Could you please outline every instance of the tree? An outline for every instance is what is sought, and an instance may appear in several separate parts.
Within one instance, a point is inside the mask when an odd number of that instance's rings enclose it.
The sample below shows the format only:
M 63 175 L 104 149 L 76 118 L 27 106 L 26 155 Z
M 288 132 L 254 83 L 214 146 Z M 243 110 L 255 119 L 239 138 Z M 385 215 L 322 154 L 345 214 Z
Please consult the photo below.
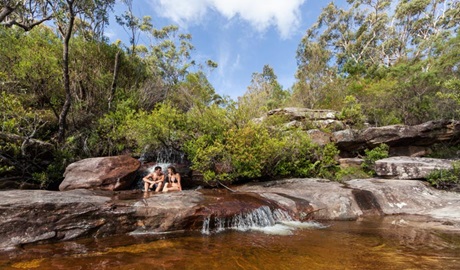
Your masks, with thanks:
M 443 101 L 434 98 L 436 91 L 447 92 L 447 88 L 440 89 L 442 78 L 448 75 L 435 68 L 443 52 L 439 49 L 459 30 L 460 2 L 455 0 L 419 0 L 415 1 L 401 0 L 396 1 L 382 0 L 349 0 L 348 8 L 339 8 L 332 3 L 325 8 L 314 25 L 306 33 L 299 45 L 297 53 L 298 67 L 293 93 L 293 100 L 306 106 L 341 109 L 329 103 L 335 100 L 342 100 L 349 95 L 358 98 L 364 112 L 368 114 L 368 119 L 374 123 L 398 123 L 414 124 L 448 115 L 441 109 Z
M 67 117 L 72 101 L 72 95 L 70 85 L 69 56 L 69 44 L 73 34 L 75 22 L 77 16 L 81 19 L 95 17 L 103 21 L 108 21 L 108 17 L 107 10 L 113 7 L 114 0 L 83 1 L 71 0 L 59 0 L 57 5 L 53 7 L 54 21 L 62 38 L 63 50 L 62 64 L 63 80 L 63 84 L 65 92 L 65 100 L 59 115 L 59 120 L 58 141 L 62 143 L 65 138 L 65 132 L 67 128 Z
M 52 9 L 53 1 L 43 0 L 36 0 L 32 1 L 22 0 L 1 0 L 0 13 L 0 24 L 9 27 L 15 25 L 21 28 L 26 31 L 29 31 L 36 26 L 41 24 L 46 21 L 50 20 L 53 16 Z
M 122 2 L 127 6 L 127 10 L 120 16 L 116 15 L 115 18 L 118 24 L 120 24 L 130 36 L 130 42 L 131 48 L 128 50 L 131 55 L 136 55 L 136 48 L 139 38 L 140 32 L 147 32 L 152 30 L 153 26 L 151 22 L 151 16 L 145 16 L 141 18 L 136 17 L 133 12 L 132 0 L 123 0 Z
M 146 64 L 149 68 L 149 78 L 144 84 L 141 94 L 142 102 L 145 108 L 152 109 L 158 103 L 170 99 L 180 84 L 186 78 L 190 68 L 196 64 L 191 58 L 191 52 L 194 48 L 191 42 L 192 35 L 179 33 L 177 26 L 171 25 L 158 29 L 152 29 L 150 33 L 154 41 L 149 47 L 148 54 L 145 59 Z
M 238 101 L 238 106 L 241 111 L 245 111 L 246 116 L 248 119 L 258 117 L 270 110 L 274 109 L 281 106 L 285 100 L 288 94 L 278 82 L 273 68 L 268 65 L 264 65 L 262 73 L 253 73 L 251 83 L 246 92 Z

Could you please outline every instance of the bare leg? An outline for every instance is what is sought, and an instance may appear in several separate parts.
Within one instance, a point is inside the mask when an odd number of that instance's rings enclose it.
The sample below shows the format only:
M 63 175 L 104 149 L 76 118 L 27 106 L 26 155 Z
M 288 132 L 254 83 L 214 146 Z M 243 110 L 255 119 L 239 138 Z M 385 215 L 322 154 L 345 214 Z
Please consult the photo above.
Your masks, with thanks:
M 157 187 L 155 191 L 156 192 L 162 191 L 161 190 L 163 187 L 163 183 L 161 182 L 160 181 L 157 185 Z

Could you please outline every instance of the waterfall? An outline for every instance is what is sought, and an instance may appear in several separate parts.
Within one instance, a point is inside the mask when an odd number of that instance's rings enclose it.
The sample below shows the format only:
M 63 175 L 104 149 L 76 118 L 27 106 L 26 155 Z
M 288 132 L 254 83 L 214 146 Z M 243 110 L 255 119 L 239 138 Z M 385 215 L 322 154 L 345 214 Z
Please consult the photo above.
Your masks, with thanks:
M 171 148 L 162 148 L 156 149 L 154 150 L 150 149 L 150 146 L 146 146 L 143 150 L 139 159 L 141 162 L 145 162 L 168 163 L 177 163 L 182 164 L 187 163 L 185 155 L 185 153 L 179 151 Z
M 328 227 L 315 221 L 303 222 L 297 221 L 292 218 L 286 210 L 276 209 L 272 210 L 269 206 L 262 206 L 252 211 L 238 214 L 232 217 L 227 218 L 214 216 L 207 216 L 203 221 L 201 232 L 203 234 L 218 233 L 228 229 L 243 231 L 259 231 L 267 234 L 290 235 L 297 229 L 320 229 Z
M 275 225 L 288 222 L 292 222 L 294 221 L 286 211 L 280 209 L 276 209 L 272 210 L 267 206 L 262 206 L 254 210 L 246 213 L 241 213 L 229 218 L 226 218 L 214 216 L 209 216 L 204 219 L 202 228 L 201 232 L 204 234 L 209 234 L 212 232 L 220 232 L 226 229 L 231 229 L 243 231 L 252 230 L 256 230 L 262 228 L 274 227 Z

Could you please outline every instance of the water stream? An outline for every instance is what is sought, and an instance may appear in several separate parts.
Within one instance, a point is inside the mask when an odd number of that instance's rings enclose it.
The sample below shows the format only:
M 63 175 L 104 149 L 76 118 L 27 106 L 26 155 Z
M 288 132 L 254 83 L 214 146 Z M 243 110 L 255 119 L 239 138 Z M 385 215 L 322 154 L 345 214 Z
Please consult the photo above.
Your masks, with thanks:
M 26 246 L 22 249 L 7 253 L 0 253 L 0 269 L 207 269 L 373 269 L 459 269 L 460 261 L 460 233 L 434 230 L 407 224 L 423 224 L 423 220 L 410 220 L 414 217 L 398 217 L 376 218 L 367 220 L 319 223 L 300 223 L 293 221 L 277 221 L 264 227 L 248 222 L 248 216 L 242 216 L 226 222 L 234 223 L 235 228 L 239 228 L 241 219 L 245 220 L 242 226 L 246 230 L 230 229 L 217 232 L 218 228 L 210 233 L 204 226 L 205 233 L 198 232 L 155 235 L 122 236 L 97 239 L 88 239 L 52 244 Z M 259 215 L 269 219 L 267 209 L 257 209 Z M 288 234 L 279 226 L 292 226 Z

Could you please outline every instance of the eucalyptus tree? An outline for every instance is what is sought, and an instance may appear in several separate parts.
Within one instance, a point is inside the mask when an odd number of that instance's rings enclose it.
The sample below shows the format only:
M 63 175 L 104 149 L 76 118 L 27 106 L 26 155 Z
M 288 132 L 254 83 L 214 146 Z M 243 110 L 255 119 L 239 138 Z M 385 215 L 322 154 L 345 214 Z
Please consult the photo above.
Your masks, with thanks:
M 128 51 L 132 55 L 136 55 L 136 48 L 141 33 L 151 31 L 153 27 L 150 16 L 143 16 L 141 19 L 134 14 L 132 0 L 121 0 L 126 5 L 127 9 L 123 14 L 115 16 L 116 22 L 122 26 L 125 30 L 129 36 L 130 48 Z
M 183 82 L 190 71 L 190 68 L 196 66 L 196 62 L 191 57 L 191 53 L 194 48 L 191 42 L 192 36 L 189 34 L 180 33 L 178 27 L 174 25 L 170 25 L 159 29 L 153 28 L 150 32 L 150 37 L 152 40 L 145 58 L 145 62 L 150 71 L 150 75 L 141 90 L 142 102 L 147 109 L 151 109 L 156 103 L 170 99 L 179 86 L 180 82 Z
M 29 31 L 36 26 L 42 23 L 51 19 L 53 15 L 52 9 L 53 1 L 45 0 L 36 0 L 32 1 L 28 0 L 0 0 L 0 24 L 5 26 L 10 27 L 14 25 L 20 27 L 26 31 Z
M 460 1 L 456 0 L 420 0 L 416 1 L 400 0 L 396 6 L 395 10 L 393 23 L 390 27 L 395 33 L 392 43 L 396 39 L 399 43 L 397 52 L 399 57 L 422 58 L 433 56 L 434 50 L 435 43 L 444 42 L 459 29 L 460 21 Z
M 373 119 L 377 122 L 396 123 L 394 122 L 418 123 L 440 115 L 435 109 L 439 101 L 434 98 L 434 93 L 440 89 L 442 74 L 446 74 L 433 69 L 442 54 L 442 45 L 447 43 L 458 30 L 460 25 L 460 0 L 348 0 L 348 7 L 341 8 L 331 3 L 324 8 L 317 21 L 306 33 L 300 43 L 297 52 L 298 69 L 292 98 L 305 106 L 313 107 L 326 104 L 322 101 L 334 102 L 329 97 L 334 96 L 339 100 L 344 100 L 345 96 L 352 95 L 363 104 L 364 111 L 374 115 Z M 335 95 L 330 94 L 335 91 Z
M 268 65 L 264 65 L 262 73 L 258 73 L 256 72 L 252 74 L 251 84 L 248 86 L 247 90 L 243 96 L 239 98 L 238 103 L 239 110 L 245 111 L 246 117 L 249 119 L 262 116 L 264 114 L 268 111 L 281 106 L 286 99 L 288 92 L 284 90 L 277 80 L 277 77 L 272 67 Z

